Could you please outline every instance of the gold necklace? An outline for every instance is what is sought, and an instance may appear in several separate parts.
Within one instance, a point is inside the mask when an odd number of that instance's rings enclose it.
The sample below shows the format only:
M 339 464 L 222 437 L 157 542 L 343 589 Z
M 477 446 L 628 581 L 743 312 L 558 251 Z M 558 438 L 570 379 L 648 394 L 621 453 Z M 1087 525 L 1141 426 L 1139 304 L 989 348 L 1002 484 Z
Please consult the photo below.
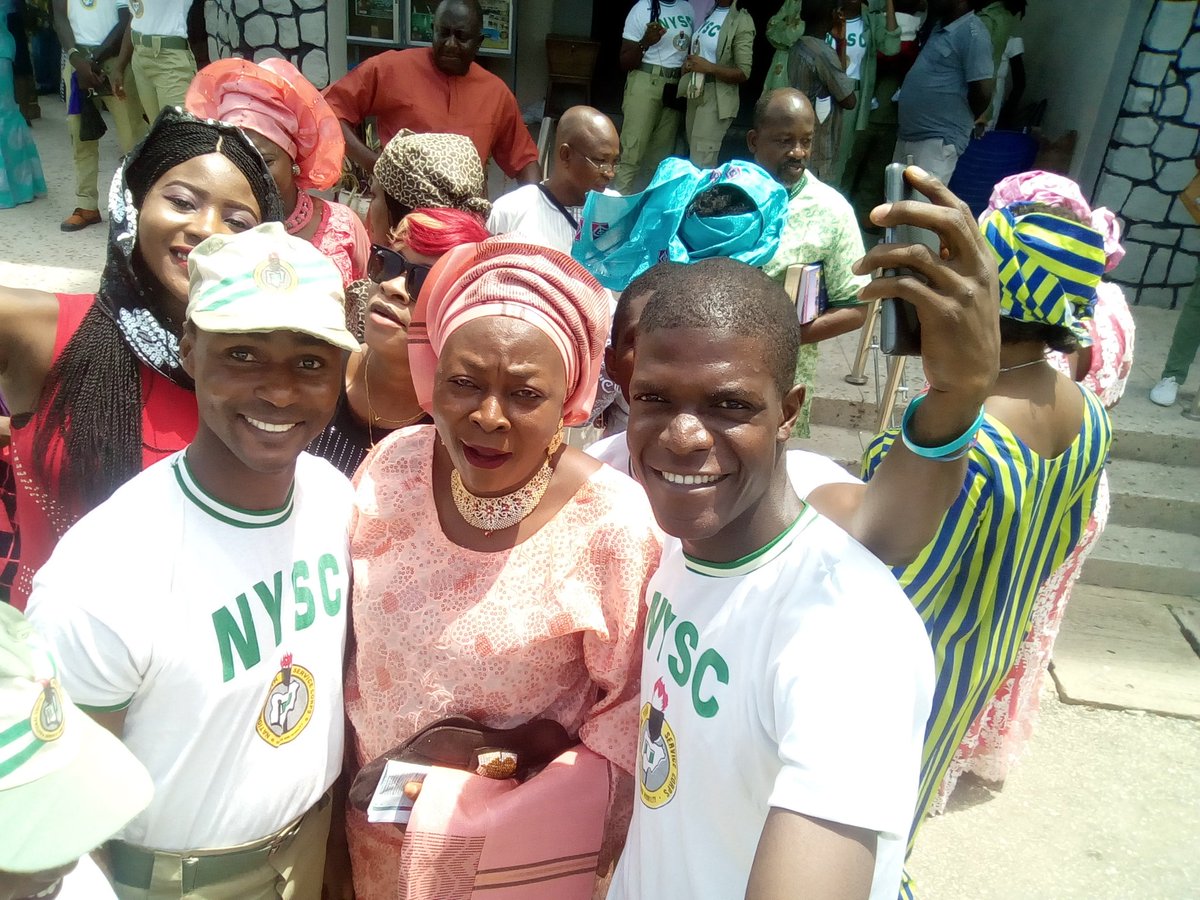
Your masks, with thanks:
M 419 410 L 416 415 L 406 420 L 390 419 L 380 416 L 375 412 L 372 404 L 369 383 L 369 365 L 371 357 L 368 350 L 362 365 L 363 379 L 368 415 L 368 428 L 376 424 L 382 424 L 389 425 L 394 430 L 414 423 L 424 415 L 424 410 Z
M 473 527 L 484 531 L 485 535 L 514 526 L 528 517 L 539 504 L 549 485 L 553 472 L 547 460 L 527 483 L 513 492 L 497 497 L 478 497 L 466 489 L 457 469 L 453 469 L 450 476 L 453 500 L 463 520 Z

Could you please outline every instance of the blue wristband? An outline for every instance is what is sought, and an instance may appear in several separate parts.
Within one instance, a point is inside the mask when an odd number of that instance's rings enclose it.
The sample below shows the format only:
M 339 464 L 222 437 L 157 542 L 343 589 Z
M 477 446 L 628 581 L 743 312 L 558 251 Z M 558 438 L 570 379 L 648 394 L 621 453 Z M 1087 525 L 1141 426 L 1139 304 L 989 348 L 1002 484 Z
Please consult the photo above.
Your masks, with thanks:
M 901 437 L 906 447 L 915 454 L 923 458 L 938 461 L 954 461 L 966 455 L 974 445 L 976 435 L 984 420 L 984 407 L 981 405 L 978 415 L 973 423 L 961 436 L 950 442 L 938 447 L 926 447 L 916 444 L 910 437 L 908 431 L 911 419 L 928 394 L 922 394 L 911 401 L 905 411 L 901 425 Z

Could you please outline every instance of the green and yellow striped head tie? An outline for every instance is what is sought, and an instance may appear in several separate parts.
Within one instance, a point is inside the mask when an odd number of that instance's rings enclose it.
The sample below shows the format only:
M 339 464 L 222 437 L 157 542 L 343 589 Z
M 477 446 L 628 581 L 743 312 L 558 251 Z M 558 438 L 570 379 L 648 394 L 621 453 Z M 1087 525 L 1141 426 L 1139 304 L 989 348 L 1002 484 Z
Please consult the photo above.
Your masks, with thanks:
M 1016 217 L 1009 209 L 998 209 L 982 224 L 983 232 L 996 258 L 999 272 L 1001 315 L 1018 321 L 1037 322 L 1069 328 L 1084 345 L 1091 344 L 1082 320 L 1092 317 L 1096 291 L 1105 267 L 1104 237 L 1092 228 L 1049 213 L 1035 212 Z

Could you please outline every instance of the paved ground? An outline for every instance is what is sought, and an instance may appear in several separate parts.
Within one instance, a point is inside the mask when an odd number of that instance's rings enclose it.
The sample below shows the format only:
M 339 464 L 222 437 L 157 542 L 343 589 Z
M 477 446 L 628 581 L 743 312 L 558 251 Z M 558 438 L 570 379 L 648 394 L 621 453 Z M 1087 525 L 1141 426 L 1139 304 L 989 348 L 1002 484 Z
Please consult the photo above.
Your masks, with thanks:
M 107 231 L 107 197 L 118 154 L 113 128 L 100 142 L 101 152 L 99 187 L 104 223 L 69 235 L 59 230 L 59 224 L 75 207 L 74 171 L 65 121 L 65 105 L 54 96 L 40 97 L 43 116 L 33 123 L 33 133 L 41 156 L 48 188 L 48 197 L 13 209 L 0 210 L 0 284 L 31 287 L 50 286 L 59 291 L 94 291 L 98 284 L 98 274 L 103 264 Z
M 1195 721 L 1061 704 L 1051 689 L 1044 698 L 1042 717 L 1027 754 L 998 795 L 979 784 L 961 784 L 946 815 L 927 821 L 910 865 L 925 900 L 1017 900 L 1021 898 L 1121 898 L 1125 900 L 1182 900 L 1200 895 L 1200 725 Z
M 1200 897 L 1200 723 L 1192 720 L 1062 704 L 1051 688 L 1043 701 L 1043 716 L 1027 755 L 1000 794 L 970 782 L 961 785 L 946 815 L 927 822 L 911 866 L 926 900 L 1037 898 L 1135 898 L 1149 900 Z M 44 118 L 33 125 L 50 188 L 50 198 L 13 210 L 0 211 L 0 284 L 71 290 L 94 290 L 103 260 L 105 228 L 94 227 L 70 236 L 59 232 L 58 223 L 73 207 L 73 174 L 61 103 L 42 97 Z M 1139 391 L 1145 390 L 1161 364 L 1139 334 Z M 108 137 L 102 143 L 101 192 L 104 196 L 116 159 L 115 143 Z M 1146 408 L 1138 399 L 1139 413 L 1175 421 L 1179 413 Z

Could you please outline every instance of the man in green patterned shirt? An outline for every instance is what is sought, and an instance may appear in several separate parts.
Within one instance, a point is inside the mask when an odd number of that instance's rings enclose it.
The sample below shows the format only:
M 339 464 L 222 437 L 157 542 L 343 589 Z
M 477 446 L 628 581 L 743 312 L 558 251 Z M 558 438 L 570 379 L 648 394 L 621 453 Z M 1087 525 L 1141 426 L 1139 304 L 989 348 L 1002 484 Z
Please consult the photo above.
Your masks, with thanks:
M 839 192 L 821 182 L 805 167 L 815 128 L 815 114 L 807 97 L 800 90 L 781 88 L 763 95 L 755 108 L 754 124 L 746 139 L 757 163 L 788 189 L 790 197 L 786 221 L 776 255 L 762 268 L 766 274 L 782 282 L 789 266 L 820 263 L 829 305 L 828 310 L 802 327 L 802 345 L 797 362 L 796 381 L 807 386 L 811 397 L 818 355 L 817 343 L 857 329 L 865 322 L 866 308 L 858 303 L 858 292 L 871 278 L 852 274 L 851 266 L 864 255 L 863 240 L 851 205 Z M 793 434 L 808 438 L 811 401 L 807 397 Z

